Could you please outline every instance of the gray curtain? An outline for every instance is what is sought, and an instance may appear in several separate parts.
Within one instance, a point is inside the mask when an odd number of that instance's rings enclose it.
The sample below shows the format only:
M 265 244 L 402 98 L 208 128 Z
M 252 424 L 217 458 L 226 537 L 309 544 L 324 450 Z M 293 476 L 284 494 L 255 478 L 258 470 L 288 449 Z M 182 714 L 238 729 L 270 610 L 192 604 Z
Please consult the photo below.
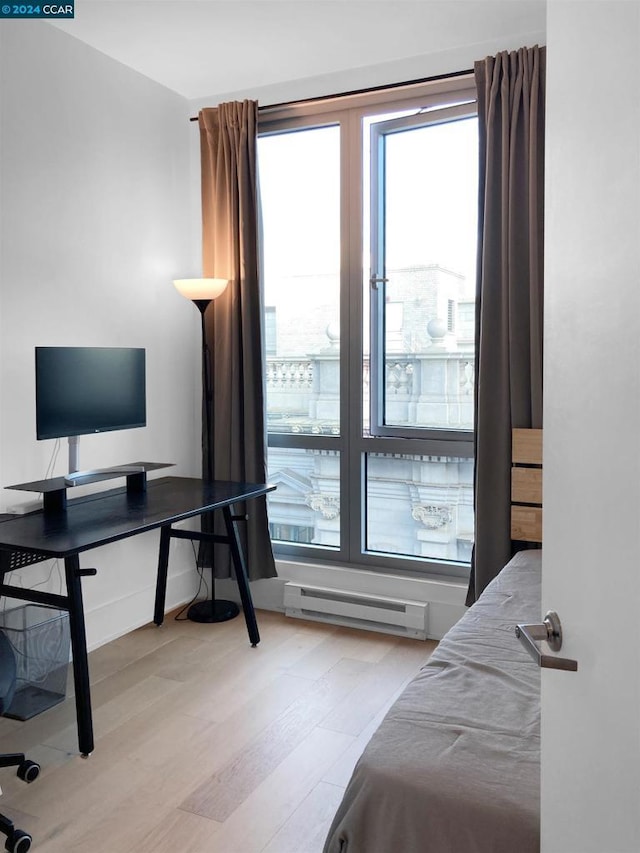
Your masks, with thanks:
M 479 236 L 476 319 L 475 474 L 475 543 L 467 602 L 470 606 L 511 557 L 510 513 L 511 428 L 542 427 L 543 248 L 545 47 L 533 47 L 489 57 L 475 64 L 480 139 Z
M 259 268 L 257 164 L 257 101 L 229 102 L 199 112 L 201 155 L 203 250 L 203 275 L 229 279 L 228 288 L 208 307 L 205 317 L 206 338 L 211 356 L 212 415 L 211 435 L 203 434 L 203 471 L 207 471 L 210 463 L 214 479 L 266 483 L 266 453 L 261 290 Z M 266 502 L 263 497 L 249 507 L 235 506 L 240 513 L 249 512 L 247 523 L 240 524 L 250 580 L 276 576 L 267 522 Z M 213 565 L 214 577 L 228 577 L 230 573 L 229 549 L 224 546 L 203 549 L 203 565 Z M 224 533 L 219 514 L 203 519 L 203 529 Z

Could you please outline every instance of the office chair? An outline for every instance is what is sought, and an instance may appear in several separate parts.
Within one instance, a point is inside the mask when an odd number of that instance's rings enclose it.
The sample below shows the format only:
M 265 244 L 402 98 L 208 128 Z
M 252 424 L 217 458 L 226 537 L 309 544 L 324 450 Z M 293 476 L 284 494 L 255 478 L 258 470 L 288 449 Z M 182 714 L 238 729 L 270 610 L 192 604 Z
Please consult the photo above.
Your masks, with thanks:
M 16 683 L 16 662 L 13 650 L 4 632 L 0 631 L 0 715 L 6 711 L 10 705 L 14 694 Z M 8 837 L 4 848 L 11 853 L 27 853 L 31 846 L 32 838 L 28 833 L 14 827 L 14 823 L 0 812 L 0 832 Z M 25 754 L 19 753 L 13 754 L 0 754 L 0 767 L 16 766 L 18 777 L 28 783 L 36 779 L 40 771 L 40 766 L 36 763 L 25 758 Z

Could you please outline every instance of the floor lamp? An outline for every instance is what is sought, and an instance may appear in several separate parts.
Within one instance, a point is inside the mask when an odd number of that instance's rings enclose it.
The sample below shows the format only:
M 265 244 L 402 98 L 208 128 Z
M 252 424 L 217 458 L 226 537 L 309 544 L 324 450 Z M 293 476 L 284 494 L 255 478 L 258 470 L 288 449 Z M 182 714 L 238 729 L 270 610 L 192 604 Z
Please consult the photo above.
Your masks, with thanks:
M 212 430 L 212 391 L 210 353 L 206 340 L 205 321 L 205 312 L 210 303 L 226 289 L 229 280 L 213 278 L 176 279 L 173 283 L 180 294 L 194 303 L 201 313 L 202 357 L 202 390 L 207 442 L 211 442 Z M 187 617 L 193 622 L 210 623 L 227 621 L 238 615 L 239 609 L 235 602 L 226 600 L 216 600 L 215 595 L 215 584 L 214 571 L 212 566 L 212 591 L 210 600 L 196 602 L 187 610 Z M 213 482 L 213 456 L 210 444 L 206 457 L 207 461 L 205 479 L 209 482 Z

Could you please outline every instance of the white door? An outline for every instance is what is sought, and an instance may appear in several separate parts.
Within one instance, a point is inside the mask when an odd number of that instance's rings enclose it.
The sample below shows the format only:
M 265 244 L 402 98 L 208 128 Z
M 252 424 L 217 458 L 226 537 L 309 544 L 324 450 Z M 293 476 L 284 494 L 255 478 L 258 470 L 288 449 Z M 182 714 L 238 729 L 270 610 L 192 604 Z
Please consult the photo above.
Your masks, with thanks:
M 547 42 L 546 237 L 543 610 L 557 610 L 565 633 L 561 656 L 578 659 L 577 673 L 542 670 L 542 853 L 635 853 L 640 851 L 640 93 L 640 19 L 638 2 L 570 2 L 549 0 Z

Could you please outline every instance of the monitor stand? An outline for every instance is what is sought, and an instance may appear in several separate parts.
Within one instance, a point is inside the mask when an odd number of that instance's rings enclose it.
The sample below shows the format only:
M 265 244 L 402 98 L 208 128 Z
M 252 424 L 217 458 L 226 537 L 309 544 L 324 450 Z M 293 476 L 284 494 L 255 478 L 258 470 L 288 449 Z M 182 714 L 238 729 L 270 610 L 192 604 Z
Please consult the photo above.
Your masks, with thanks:
M 75 486 L 87 483 L 95 482 L 96 475 L 112 475 L 113 477 L 124 476 L 128 477 L 137 474 L 143 474 L 146 470 L 144 464 L 119 465 L 111 466 L 101 468 L 88 469 L 83 471 L 74 470 L 67 475 L 64 479 L 66 486 Z
M 68 469 L 69 475 L 79 470 L 79 448 L 80 436 L 68 436 Z

